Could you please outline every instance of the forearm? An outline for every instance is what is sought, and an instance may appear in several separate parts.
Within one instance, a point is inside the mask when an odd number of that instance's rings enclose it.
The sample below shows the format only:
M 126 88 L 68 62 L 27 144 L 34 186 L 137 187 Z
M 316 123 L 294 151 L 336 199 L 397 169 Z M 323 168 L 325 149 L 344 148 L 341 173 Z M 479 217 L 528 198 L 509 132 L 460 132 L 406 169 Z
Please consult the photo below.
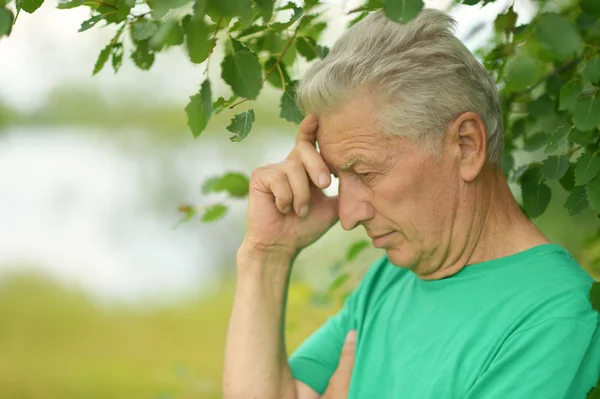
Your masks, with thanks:
M 296 399 L 294 383 L 287 361 L 284 333 L 285 308 L 292 257 L 280 255 L 265 255 L 242 247 L 238 252 L 237 261 L 237 280 L 235 297 L 229 327 L 226 345 L 225 365 L 223 379 L 223 390 L 225 399 L 251 398 L 264 399 Z

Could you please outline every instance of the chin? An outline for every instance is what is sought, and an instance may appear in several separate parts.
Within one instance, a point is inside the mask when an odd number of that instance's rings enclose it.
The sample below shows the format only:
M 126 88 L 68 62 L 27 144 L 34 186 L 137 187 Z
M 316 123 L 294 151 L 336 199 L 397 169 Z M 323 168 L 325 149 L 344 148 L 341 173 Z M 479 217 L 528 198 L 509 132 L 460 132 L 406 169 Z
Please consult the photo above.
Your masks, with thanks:
M 413 252 L 409 249 L 402 249 L 393 247 L 385 250 L 389 261 L 395 266 L 403 268 L 412 268 L 416 263 L 417 258 Z

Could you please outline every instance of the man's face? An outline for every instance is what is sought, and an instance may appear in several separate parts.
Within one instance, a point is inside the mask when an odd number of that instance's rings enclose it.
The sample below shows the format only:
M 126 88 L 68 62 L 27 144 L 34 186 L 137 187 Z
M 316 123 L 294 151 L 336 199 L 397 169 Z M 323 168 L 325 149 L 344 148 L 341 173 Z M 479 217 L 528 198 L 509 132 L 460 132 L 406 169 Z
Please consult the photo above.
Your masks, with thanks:
M 425 275 L 435 271 L 448 247 L 458 200 L 459 176 L 456 163 L 445 149 L 441 158 L 415 146 L 410 138 L 384 135 L 372 111 L 372 102 L 369 97 L 362 96 L 346 104 L 337 112 L 319 117 L 317 139 L 322 157 L 330 169 L 339 179 L 339 215 L 343 229 L 350 230 L 360 224 L 364 226 L 375 246 L 386 249 L 390 261 L 397 266 L 412 267 L 417 274 Z

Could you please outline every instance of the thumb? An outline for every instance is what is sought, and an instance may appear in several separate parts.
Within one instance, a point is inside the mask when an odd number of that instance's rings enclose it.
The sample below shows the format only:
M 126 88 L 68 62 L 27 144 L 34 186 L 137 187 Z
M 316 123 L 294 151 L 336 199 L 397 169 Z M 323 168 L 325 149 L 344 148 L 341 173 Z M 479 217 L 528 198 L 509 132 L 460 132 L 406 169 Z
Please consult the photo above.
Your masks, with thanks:
M 351 378 L 354 364 L 357 335 L 356 331 L 352 329 L 347 335 L 342 350 L 338 366 L 331 378 L 328 386 L 322 399 L 346 399 L 348 395 Z

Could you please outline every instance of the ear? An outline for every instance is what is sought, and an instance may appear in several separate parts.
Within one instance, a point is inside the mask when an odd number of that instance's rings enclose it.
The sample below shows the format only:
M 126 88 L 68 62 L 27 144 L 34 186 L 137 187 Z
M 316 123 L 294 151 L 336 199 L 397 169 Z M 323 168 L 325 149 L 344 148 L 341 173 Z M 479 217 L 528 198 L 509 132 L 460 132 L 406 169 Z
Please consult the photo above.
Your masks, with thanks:
M 480 116 L 472 112 L 465 112 L 453 121 L 450 127 L 452 134 L 455 138 L 454 142 L 458 144 L 460 157 L 459 162 L 459 170 L 464 181 L 472 181 L 478 176 L 486 162 L 487 158 L 487 133 L 484 122 Z

